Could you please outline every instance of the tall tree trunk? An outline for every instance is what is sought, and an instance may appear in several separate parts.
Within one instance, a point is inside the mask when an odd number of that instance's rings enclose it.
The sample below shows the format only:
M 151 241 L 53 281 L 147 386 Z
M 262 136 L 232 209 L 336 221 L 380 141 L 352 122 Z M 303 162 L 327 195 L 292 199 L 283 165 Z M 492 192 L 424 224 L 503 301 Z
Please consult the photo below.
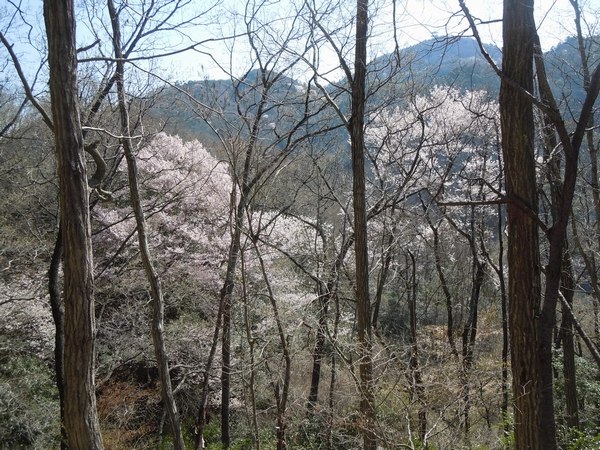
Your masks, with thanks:
M 255 450 L 260 450 L 260 437 L 256 404 L 256 371 L 255 348 L 256 343 L 252 328 L 252 324 L 250 320 L 250 312 L 249 297 L 247 287 L 247 276 L 245 264 L 245 254 L 242 250 L 240 253 L 240 259 L 242 278 L 242 292 L 245 328 L 249 349 L 250 369 L 248 384 L 251 413 L 251 427 L 253 436 Z
M 372 349 L 371 314 L 370 306 L 367 237 L 366 197 L 365 186 L 364 159 L 364 119 L 366 96 L 367 41 L 368 31 L 368 0 L 357 0 L 356 25 L 356 39 L 354 75 L 352 82 L 352 98 L 350 128 L 352 156 L 354 225 L 355 241 L 356 275 L 357 329 L 358 333 L 360 386 L 363 442 L 363 450 L 376 450 L 377 440 L 375 431 L 376 417 L 373 372 Z
M 269 83 L 266 79 L 266 75 L 264 71 L 261 75 L 263 83 L 263 89 L 258 104 L 245 154 L 244 165 L 239 185 L 240 191 L 239 199 L 236 204 L 236 186 L 233 187 L 231 204 L 232 210 L 232 225 L 231 241 L 228 254 L 226 273 L 224 283 L 220 293 L 220 301 L 222 309 L 221 372 L 221 442 L 224 448 L 229 448 L 231 439 L 230 434 L 230 402 L 231 356 L 231 331 L 232 297 L 235 284 L 235 275 L 241 244 L 241 236 L 244 214 L 246 210 L 251 189 L 250 182 L 250 172 L 252 160 L 257 142 L 260 122 L 268 96 Z
M 202 378 L 202 389 L 199 404 L 195 427 L 195 439 L 194 448 L 197 450 L 205 448 L 204 435 L 204 429 L 207 422 L 207 409 L 208 403 L 210 374 L 215 357 L 218 344 L 223 312 L 223 303 L 220 301 L 215 323 L 211 345 Z
M 204 375 L 203 388 L 196 425 L 196 449 L 200 448 L 203 441 L 203 432 L 205 424 L 209 374 L 219 334 L 219 328 L 221 328 L 221 442 L 224 448 L 230 448 L 230 394 L 231 360 L 231 329 L 232 297 L 235 285 L 235 274 L 241 246 L 241 235 L 243 224 L 243 219 L 253 182 L 257 182 L 256 178 L 251 181 L 251 164 L 257 142 L 260 122 L 268 96 L 269 84 L 264 69 L 260 75 L 262 77 L 263 87 L 250 132 L 250 137 L 245 150 L 243 169 L 239 179 L 234 179 L 230 200 L 230 216 L 231 240 L 228 251 L 226 271 L 222 287 L 220 291 L 219 310 L 214 332 L 212 345 Z
M 549 110 L 544 112 L 545 117 L 555 129 L 563 148 L 564 158 L 564 175 L 561 182 L 554 186 L 552 205 L 553 222 L 548 234 L 549 242 L 548 261 L 545 272 L 546 282 L 542 306 L 539 316 L 537 331 L 539 368 L 540 368 L 540 409 L 538 413 L 540 422 L 546 427 L 542 436 L 542 444 L 545 448 L 552 449 L 556 448 L 553 395 L 552 350 L 552 337 L 556 321 L 556 307 L 560 294 L 562 269 L 567 240 L 567 225 L 571 213 L 578 173 L 579 151 L 593 111 L 593 106 L 600 90 L 600 64 L 595 68 L 580 114 L 576 128 L 571 137 L 567 131 L 564 121 L 561 116 L 548 82 L 538 36 L 534 33 L 537 48 L 536 67 L 538 83 L 543 103 L 549 106 Z
M 327 435 L 327 450 L 333 450 L 334 446 L 333 439 L 333 422 L 337 379 L 337 356 L 336 352 L 332 352 L 331 357 L 331 370 L 329 384 L 328 406 L 329 408 L 328 414 Z M 335 309 L 333 335 L 333 339 L 337 340 L 341 315 L 340 310 L 339 299 L 337 294 L 333 297 Z
M 595 127 L 595 118 L 594 111 L 591 111 L 586 132 L 587 147 L 590 157 L 590 184 L 595 214 L 596 240 L 599 249 L 600 247 L 600 186 L 598 164 L 598 146 L 594 143 Z M 583 72 L 583 83 L 585 91 L 589 94 L 593 87 L 590 72 L 588 55 L 586 55 L 586 48 L 581 25 L 581 10 L 578 0 L 569 0 L 575 12 L 575 23 L 577 32 L 578 46 Z M 584 258 L 589 275 L 592 280 L 592 285 L 594 292 L 593 304 L 594 318 L 594 333 L 596 345 L 600 347 L 600 315 L 599 311 L 600 301 L 600 286 L 595 268 L 596 264 L 592 253 L 592 258 Z M 589 269 L 593 267 L 593 272 Z
M 473 364 L 473 349 L 476 341 L 478 314 L 478 306 L 481 288 L 484 280 L 484 266 L 474 255 L 471 294 L 469 304 L 469 315 L 463 329 L 462 338 L 462 359 L 463 395 L 463 423 L 465 434 L 468 440 L 470 430 L 470 374 Z
M 566 305 L 562 305 L 562 312 L 560 332 L 563 351 L 563 373 L 565 388 L 566 422 L 568 427 L 579 427 L 579 406 L 577 396 L 577 392 L 573 324 L 573 320 L 570 309 Z M 575 285 L 572 263 L 570 252 L 566 249 L 564 254 L 561 292 L 571 310 L 572 309 Z
M 230 444 L 230 404 L 231 354 L 231 329 L 232 297 L 235 281 L 234 281 L 238 258 L 240 249 L 242 220 L 245 204 L 246 193 L 242 193 L 234 215 L 232 238 L 228 254 L 227 267 L 224 284 L 220 292 L 220 301 L 222 305 L 222 320 L 221 353 L 222 358 L 221 363 L 221 442 L 224 448 L 229 448 Z M 249 156 L 246 161 L 249 165 Z
M 488 252 L 484 252 L 488 264 L 492 267 L 498 278 L 499 282 L 501 309 L 502 333 L 502 349 L 501 358 L 502 362 L 501 391 L 502 398 L 501 403 L 501 408 L 503 423 L 503 430 L 507 436 L 510 432 L 510 424 L 508 420 L 509 393 L 508 378 L 509 367 L 508 360 L 509 347 L 508 322 L 508 311 L 506 287 L 504 269 L 504 242 L 503 205 L 498 205 L 498 222 L 497 226 L 498 246 L 498 259 L 496 263 L 493 261 Z M 508 446 L 508 439 L 506 441 Z
M 393 253 L 392 249 L 394 242 L 397 229 L 397 223 L 394 219 L 395 209 L 395 203 L 390 210 L 390 219 L 392 222 L 391 230 L 385 225 L 384 234 L 382 238 L 381 269 L 379 272 L 377 283 L 372 316 L 372 328 L 377 332 L 379 313 L 385 286 L 390 271 L 390 267 L 392 260 Z
M 328 305 L 332 294 L 319 286 L 318 292 L 319 300 L 319 309 L 318 313 L 319 317 L 316 333 L 315 343 L 312 354 L 313 362 L 311 374 L 311 381 L 307 406 L 309 416 L 317 405 L 321 374 L 321 366 L 324 355 L 328 310 Z
M 435 226 L 427 214 L 427 206 L 422 202 L 423 209 L 426 215 L 426 219 L 433 234 L 433 247 L 436 271 L 444 294 L 447 315 L 446 330 L 446 334 L 452 355 L 458 362 L 458 353 L 454 337 L 454 325 L 453 302 L 452 295 L 448 286 L 442 266 L 441 253 L 438 227 Z
M 507 436 L 510 432 L 510 424 L 508 420 L 509 392 L 509 360 L 509 320 L 508 303 L 504 267 L 504 249 L 503 210 L 501 204 L 498 208 L 498 240 L 499 244 L 498 255 L 498 265 L 494 269 L 498 276 L 500 288 L 501 306 L 502 334 L 502 352 L 501 356 L 502 364 L 502 396 L 501 407 L 504 432 Z
M 146 276 L 148 280 L 153 307 L 153 315 L 151 328 L 155 354 L 159 371 L 162 399 L 170 422 L 174 445 L 175 449 L 180 450 L 186 449 L 182 434 L 179 415 L 174 397 L 170 375 L 168 357 L 164 337 L 164 301 L 160 279 L 151 259 L 146 229 L 145 215 L 139 190 L 137 162 L 131 144 L 129 118 L 125 95 L 124 78 L 124 62 L 121 47 L 121 37 L 119 17 L 112 0 L 107 1 L 113 34 L 112 40 L 116 61 L 116 79 L 122 135 L 121 144 L 123 148 L 127 164 L 131 204 L 134 212 L 140 255 Z
M 484 262 L 480 261 L 475 228 L 475 210 L 472 205 L 470 220 L 470 234 L 457 227 L 454 222 L 450 222 L 468 241 L 471 252 L 472 262 L 471 276 L 472 278 L 471 291 L 468 316 L 463 328 L 462 337 L 462 357 L 463 397 L 463 422 L 466 438 L 469 439 L 470 425 L 470 373 L 473 365 L 474 355 L 474 348 L 476 340 L 478 324 L 478 309 L 481 290 L 484 281 L 485 271 L 485 266 Z
M 62 228 L 63 265 L 64 279 L 64 424 L 68 441 L 68 447 L 72 450 L 95 450 L 103 448 L 96 408 L 94 367 L 95 363 L 95 325 L 93 287 L 93 264 L 88 190 L 83 138 L 80 120 L 76 73 L 75 20 L 72 0 L 45 0 L 44 5 L 44 15 L 48 46 L 49 82 L 52 106 L 59 184 L 60 221 Z
M 540 311 L 541 291 L 539 246 L 537 215 L 538 208 L 534 148 L 534 121 L 531 101 L 522 91 L 533 92 L 533 57 L 535 37 L 535 27 L 533 17 L 533 0 L 505 0 L 503 24 L 503 72 L 516 86 L 504 77 L 501 81 L 500 103 L 502 138 L 506 183 L 506 191 L 509 201 L 507 209 L 508 216 L 509 318 L 513 388 L 515 447 L 519 449 L 555 449 L 557 443 L 545 448 L 543 434 L 551 433 L 550 443 L 554 438 L 554 423 L 539 423 L 540 405 L 540 371 L 538 357 L 536 320 Z
M 599 347 L 600 349 L 600 301 L 596 299 L 594 302 L 594 343 L 598 349 Z
M 414 255 L 408 250 L 408 255 L 410 258 L 410 278 L 408 281 L 408 287 L 409 329 L 410 329 L 409 338 L 410 349 L 409 366 L 410 372 L 411 394 L 418 405 L 418 430 L 419 438 L 424 449 L 428 449 L 428 444 L 426 440 L 427 424 L 427 406 L 425 400 L 425 393 L 419 361 L 416 311 L 417 293 L 416 268 L 416 263 Z
M 578 410 L 573 333 L 573 324 L 571 314 L 563 304 L 561 326 L 558 334 L 557 345 L 563 345 L 563 372 L 565 387 L 566 415 L 566 422 L 569 427 L 578 426 Z M 543 115 L 544 130 L 544 156 L 546 163 L 546 176 L 550 190 L 551 205 L 550 206 L 553 224 L 559 220 L 560 208 L 563 196 L 561 182 L 561 156 L 554 151 L 558 146 L 556 135 L 553 124 L 547 115 Z M 575 285 L 570 252 L 568 246 L 568 240 L 565 236 L 563 245 L 562 268 L 560 276 L 560 290 L 569 305 L 572 306 Z M 545 72 L 541 66 L 538 58 L 538 73 L 544 76 Z M 542 100 L 548 102 L 544 89 L 540 89 Z

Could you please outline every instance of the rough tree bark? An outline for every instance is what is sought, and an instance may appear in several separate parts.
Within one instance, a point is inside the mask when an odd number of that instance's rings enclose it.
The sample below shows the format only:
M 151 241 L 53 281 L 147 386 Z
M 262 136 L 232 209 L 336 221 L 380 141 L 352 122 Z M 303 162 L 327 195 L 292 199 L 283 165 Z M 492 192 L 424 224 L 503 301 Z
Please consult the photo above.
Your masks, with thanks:
M 557 448 L 552 385 L 552 337 L 556 323 L 556 307 L 559 297 L 567 228 L 577 180 L 579 151 L 586 131 L 593 116 L 593 106 L 600 90 L 600 64 L 590 78 L 576 128 L 572 135 L 568 132 L 546 77 L 543 57 L 533 19 L 533 1 L 505 0 L 503 25 L 504 41 L 503 64 L 500 99 L 507 194 L 510 202 L 508 208 L 509 242 L 508 256 L 513 385 L 515 400 L 515 437 L 518 448 L 541 448 L 551 450 Z M 564 154 L 564 167 L 559 198 L 556 202 L 555 219 L 548 231 L 549 250 L 543 304 L 539 296 L 539 255 L 533 256 L 532 238 L 537 241 L 537 233 L 533 234 L 533 221 L 537 213 L 537 200 L 535 196 L 535 170 L 533 164 L 533 125 L 531 109 L 533 101 L 540 107 L 546 119 L 554 128 Z M 535 52 L 538 85 L 542 96 L 542 101 L 532 100 L 532 53 Z M 532 270 L 536 273 L 527 274 L 526 270 Z M 531 386 L 528 390 L 523 381 Z
M 48 45 L 49 78 L 59 181 L 59 198 L 63 253 L 64 291 L 64 424 L 69 448 L 73 450 L 94 450 L 103 448 L 96 409 L 94 369 L 95 361 L 95 328 L 93 286 L 93 265 L 88 191 L 83 139 L 80 121 L 76 73 L 75 24 L 73 0 L 45 0 L 44 5 L 44 15 Z
M 508 284 L 509 306 L 509 324 L 511 347 L 511 365 L 513 380 L 514 423 L 515 443 L 516 449 L 542 449 L 542 434 L 547 433 L 554 435 L 554 425 L 538 421 L 540 373 L 537 346 L 536 321 L 540 311 L 541 291 L 537 212 L 538 206 L 534 154 L 534 125 L 532 102 L 522 91 L 533 92 L 533 59 L 535 36 L 535 28 L 533 16 L 533 0 L 505 0 L 503 24 L 503 72 L 514 84 L 505 78 L 501 80 L 500 102 L 502 141 L 506 181 L 508 234 L 508 254 L 509 280 Z M 557 447 L 555 442 L 548 450 Z
M 364 136 L 364 117 L 366 98 L 367 41 L 368 33 L 368 0 L 357 0 L 356 27 L 355 67 L 352 88 L 351 116 L 349 126 L 352 154 L 353 196 L 356 270 L 356 281 L 357 325 L 359 352 L 359 363 L 363 444 L 364 450 L 375 450 L 377 446 L 377 439 L 375 431 L 376 415 L 373 379 L 371 315 L 370 307 L 367 238 L 366 194 L 365 189 L 364 156 L 365 151 Z

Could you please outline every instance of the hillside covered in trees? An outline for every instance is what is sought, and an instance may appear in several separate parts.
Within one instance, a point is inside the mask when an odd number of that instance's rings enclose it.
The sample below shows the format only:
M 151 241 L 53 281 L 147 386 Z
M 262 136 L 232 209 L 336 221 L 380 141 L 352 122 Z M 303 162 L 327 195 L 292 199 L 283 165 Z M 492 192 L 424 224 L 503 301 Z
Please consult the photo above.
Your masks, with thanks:
M 600 447 L 600 192 L 596 114 L 600 84 L 600 39 L 596 33 L 598 12 L 590 3 L 569 0 L 564 20 L 574 24 L 561 43 L 543 53 L 544 22 L 536 24 L 532 0 L 505 0 L 500 44 L 487 44 L 480 36 L 498 21 L 477 17 L 462 0 L 448 7 L 445 33 L 412 45 L 402 44 L 401 33 L 409 20 L 411 3 L 308 1 L 263 2 L 105 1 L 46 0 L 43 6 L 10 2 L 0 7 L 0 343 L 0 449 L 412 449 L 596 449 Z M 210 58 L 223 75 L 174 81 L 175 58 Z

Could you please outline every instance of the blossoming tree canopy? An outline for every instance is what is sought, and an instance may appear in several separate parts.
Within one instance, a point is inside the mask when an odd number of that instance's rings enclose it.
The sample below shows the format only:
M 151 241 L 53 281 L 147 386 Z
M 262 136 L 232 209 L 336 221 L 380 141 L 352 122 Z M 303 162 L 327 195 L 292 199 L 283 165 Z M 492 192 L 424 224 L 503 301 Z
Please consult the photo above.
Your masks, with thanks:
M 483 91 L 470 91 L 462 92 L 458 89 L 437 86 L 429 94 L 416 96 L 410 104 L 383 110 L 373 117 L 367 129 L 367 141 L 378 179 L 374 184 L 384 193 L 394 190 L 403 185 L 406 195 L 424 188 L 434 195 L 443 187 L 446 201 L 473 199 L 474 187 L 481 191 L 478 195 L 491 194 L 488 188 L 481 190 L 480 183 L 473 183 L 478 179 L 492 183 L 499 178 L 498 144 L 499 115 L 497 102 L 489 100 L 489 94 Z
M 181 280 L 208 285 L 216 283 L 219 277 L 219 261 L 223 258 L 229 237 L 227 226 L 229 210 L 229 197 L 233 185 L 226 166 L 213 157 L 199 141 L 184 142 L 181 138 L 160 133 L 148 143 L 141 146 L 137 154 L 144 209 L 147 216 L 151 248 L 158 259 L 158 267 L 168 281 Z M 109 254 L 117 254 L 120 247 L 127 240 L 127 244 L 122 250 L 122 254 L 116 260 L 128 265 L 135 261 L 131 256 L 135 250 L 135 242 L 132 238 L 135 230 L 135 224 L 128 203 L 126 192 L 118 192 L 110 204 L 104 204 L 94 210 L 96 220 L 103 224 L 103 231 L 96 237 L 98 247 Z M 125 172 L 125 168 L 120 166 L 119 171 Z M 108 270 L 123 270 L 121 267 Z

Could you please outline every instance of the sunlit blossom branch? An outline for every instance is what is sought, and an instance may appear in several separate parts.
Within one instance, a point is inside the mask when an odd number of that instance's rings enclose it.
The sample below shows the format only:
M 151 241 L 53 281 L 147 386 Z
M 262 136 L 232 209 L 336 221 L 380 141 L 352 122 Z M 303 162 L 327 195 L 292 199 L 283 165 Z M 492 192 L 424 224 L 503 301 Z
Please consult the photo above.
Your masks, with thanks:
M 87 126 L 82 126 L 82 130 L 87 131 L 93 131 L 103 133 L 115 139 L 121 140 L 124 139 L 141 139 L 144 137 L 141 135 L 137 135 L 128 137 L 114 134 L 104 128 Z
M 505 197 L 492 200 L 470 201 L 438 201 L 437 204 L 439 206 L 482 206 L 489 205 L 508 204 L 509 202 L 508 198 Z

